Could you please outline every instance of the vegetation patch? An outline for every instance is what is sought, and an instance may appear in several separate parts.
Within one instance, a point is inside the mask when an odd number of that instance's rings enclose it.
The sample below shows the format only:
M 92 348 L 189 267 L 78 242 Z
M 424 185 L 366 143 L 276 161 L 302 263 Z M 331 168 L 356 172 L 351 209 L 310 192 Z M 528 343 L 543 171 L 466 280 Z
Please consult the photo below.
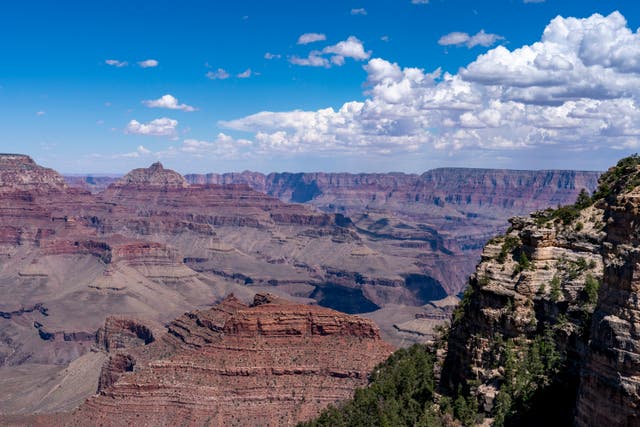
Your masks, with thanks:
M 507 256 L 512 253 L 515 248 L 519 247 L 520 243 L 519 238 L 511 235 L 507 235 L 502 245 L 501 250 L 497 258 L 497 261 L 502 264 L 506 261 Z

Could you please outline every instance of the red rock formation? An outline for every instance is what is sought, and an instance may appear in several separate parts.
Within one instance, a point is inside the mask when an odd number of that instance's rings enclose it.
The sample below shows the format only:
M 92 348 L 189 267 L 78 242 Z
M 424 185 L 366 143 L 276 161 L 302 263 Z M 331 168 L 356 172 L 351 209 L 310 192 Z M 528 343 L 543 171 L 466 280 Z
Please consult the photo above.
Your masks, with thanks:
M 184 176 L 188 182 L 200 184 L 246 184 L 257 190 L 277 197 L 284 201 L 306 203 L 326 212 L 347 214 L 357 226 L 384 239 L 395 238 L 403 240 L 396 246 L 417 249 L 421 246 L 427 249 L 416 263 L 426 275 L 436 278 L 450 294 L 455 294 L 462 290 L 467 278 L 479 260 L 481 249 L 490 237 L 505 231 L 508 218 L 540 209 L 573 203 L 581 189 L 595 190 L 599 173 L 574 171 L 532 171 L 444 168 L 428 171 L 421 175 L 397 173 L 376 174 L 322 173 L 273 173 L 268 175 L 252 172 Z M 457 253 L 453 259 L 442 255 L 442 248 Z
M 105 324 L 96 334 L 96 343 L 107 352 L 113 352 L 119 349 L 134 347 L 142 344 L 146 345 L 156 340 L 153 330 L 153 327 L 140 320 L 122 316 L 111 316 L 106 319 Z
M 534 210 L 555 205 L 572 203 L 581 189 L 585 188 L 591 191 L 595 189 L 599 173 L 575 171 L 527 171 L 480 169 L 443 168 L 428 171 L 421 175 L 395 173 L 377 174 L 321 173 L 273 173 L 266 176 L 255 172 L 198 175 L 192 174 L 184 176 L 188 182 L 200 184 L 246 184 L 259 191 L 276 196 L 286 201 L 308 202 L 325 210 L 351 213 L 360 212 L 365 208 L 389 211 L 391 206 L 397 212 L 409 217 L 436 216 L 436 211 L 446 212 L 446 205 L 462 207 L 466 212 L 491 211 L 508 211 L 505 215 L 525 214 Z
M 89 399 L 75 414 L 69 424 L 114 426 L 127 425 L 291 425 L 314 416 L 327 405 L 349 397 L 357 387 L 366 385 L 368 372 L 391 353 L 392 348 L 381 339 L 378 330 L 370 320 L 346 315 L 321 307 L 295 304 L 265 295 L 258 295 L 250 307 L 231 296 L 211 309 L 186 314 L 172 323 L 166 336 L 148 346 L 112 357 L 102 372 L 106 386 L 98 396 Z

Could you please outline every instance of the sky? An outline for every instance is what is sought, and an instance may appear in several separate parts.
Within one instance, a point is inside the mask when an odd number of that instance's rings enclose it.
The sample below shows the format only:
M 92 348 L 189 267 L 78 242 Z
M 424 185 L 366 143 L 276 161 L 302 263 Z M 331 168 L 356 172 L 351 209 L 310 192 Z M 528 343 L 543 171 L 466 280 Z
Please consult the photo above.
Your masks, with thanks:
M 620 158 L 640 150 L 640 3 L 636 0 L 402 0 L 278 1 L 132 0 L 56 1 L 5 1 L 0 12 L 0 150 L 28 154 L 39 163 L 65 173 L 120 173 L 158 161 L 180 172 L 280 171 L 419 172 L 438 167 L 466 167 L 605 170 Z

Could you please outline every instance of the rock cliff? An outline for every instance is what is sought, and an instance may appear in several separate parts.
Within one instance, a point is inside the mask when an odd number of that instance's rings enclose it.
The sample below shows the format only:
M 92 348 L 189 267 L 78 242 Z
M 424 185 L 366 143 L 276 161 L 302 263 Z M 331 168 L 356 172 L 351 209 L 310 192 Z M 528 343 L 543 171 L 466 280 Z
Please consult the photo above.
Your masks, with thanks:
M 532 211 L 572 203 L 582 188 L 592 192 L 596 187 L 599 173 L 575 171 L 526 171 L 452 168 L 443 168 L 425 172 L 421 175 L 397 173 L 376 174 L 322 173 L 272 173 L 267 175 L 251 172 L 197 175 L 185 175 L 188 182 L 196 184 L 246 184 L 257 190 L 288 202 L 307 203 L 323 211 L 348 215 L 361 230 L 381 234 L 401 234 L 407 239 L 421 240 L 433 245 L 441 245 L 460 255 L 453 260 L 453 266 L 441 280 L 446 290 L 453 294 L 461 291 L 479 258 L 481 249 L 489 238 L 504 231 L 506 220 L 512 216 L 527 214 Z M 426 274 L 435 277 L 445 266 L 436 259 L 425 257 L 421 262 Z M 431 236 L 424 236 L 425 229 L 432 230 Z
M 552 211 L 539 211 L 526 218 L 514 218 L 507 233 L 489 242 L 460 305 L 454 314 L 441 381 L 445 393 L 469 395 L 479 404 L 479 411 L 491 419 L 493 425 L 537 425 L 552 423 L 560 425 L 599 426 L 605 425 L 630 426 L 639 425 L 638 410 L 640 403 L 640 352 L 637 319 L 639 290 L 636 284 L 637 256 L 637 220 L 640 210 L 640 160 L 635 156 L 621 161 L 602 176 L 598 190 L 591 198 L 583 193 L 575 204 Z
M 606 236 L 602 248 L 602 253 L 605 265 L 603 283 L 598 304 L 595 311 L 590 344 L 582 374 L 577 409 L 576 426 L 596 426 L 607 425 L 640 426 L 640 283 L 638 277 L 640 256 L 638 226 L 640 215 L 640 159 L 636 156 L 624 160 L 605 174 L 600 190 L 605 208 Z
M 293 425 L 314 416 L 327 405 L 351 397 L 356 387 L 366 385 L 369 372 L 392 352 L 392 347 L 381 340 L 378 330 L 371 321 L 316 306 L 295 304 L 267 294 L 258 294 L 250 306 L 231 296 L 210 309 L 187 313 L 169 324 L 167 334 L 141 347 L 111 346 L 111 357 L 103 369 L 100 393 L 86 402 L 63 424 L 116 426 L 125 425 L 257 425 L 274 426 Z M 124 330 L 126 336 L 133 336 L 130 330 L 139 328 L 111 320 L 104 328 L 113 343 L 113 331 Z
M 37 165 L 29 156 L 18 154 L 0 154 L 0 191 L 31 190 L 47 192 L 45 191 L 62 190 L 67 186 L 64 177 L 51 169 L 45 168 Z

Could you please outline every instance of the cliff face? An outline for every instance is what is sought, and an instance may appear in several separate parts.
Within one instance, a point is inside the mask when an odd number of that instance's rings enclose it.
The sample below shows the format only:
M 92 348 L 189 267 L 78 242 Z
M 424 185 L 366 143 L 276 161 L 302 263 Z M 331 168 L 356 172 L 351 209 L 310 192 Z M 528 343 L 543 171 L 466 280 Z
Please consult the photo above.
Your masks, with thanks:
M 351 214 L 371 210 L 394 211 L 404 217 L 416 219 L 442 217 L 450 213 L 462 218 L 468 213 L 482 213 L 489 216 L 493 210 L 498 216 L 524 214 L 537 209 L 572 203 L 581 189 L 594 190 L 600 173 L 594 172 L 568 171 L 527 171 L 480 169 L 443 168 L 428 171 L 421 175 L 397 173 L 376 174 L 322 173 L 273 173 L 266 175 L 253 172 L 197 175 L 193 174 L 184 176 L 188 182 L 196 184 L 246 184 L 257 190 L 277 197 L 286 201 L 307 202 L 323 210 Z
M 445 289 L 454 294 L 461 291 L 479 258 L 481 249 L 489 238 L 504 231 L 506 220 L 512 216 L 527 214 L 532 211 L 572 203 L 583 188 L 591 192 L 595 189 L 599 173 L 568 171 L 527 171 L 443 168 L 432 170 L 420 175 L 397 173 L 375 174 L 321 173 L 272 173 L 267 175 L 251 172 L 222 174 L 186 175 L 187 182 L 202 184 L 244 184 L 285 201 L 309 204 L 325 212 L 343 213 L 351 218 L 357 227 L 370 232 L 377 232 L 388 223 L 400 223 L 406 225 L 403 234 L 408 238 L 424 239 L 434 245 L 439 244 L 460 255 L 451 261 L 453 265 L 441 280 Z M 427 274 L 434 277 L 445 267 L 437 260 L 427 257 L 421 261 Z M 425 229 L 438 230 L 428 238 L 423 235 Z M 396 235 L 400 230 L 388 226 Z
M 583 370 L 577 409 L 576 426 L 596 426 L 605 425 L 636 426 L 640 424 L 640 280 L 638 276 L 640 257 L 639 241 L 640 195 L 639 179 L 640 175 L 639 159 L 628 159 L 625 167 L 618 165 L 621 177 L 612 182 L 612 194 L 608 197 L 605 217 L 607 221 L 605 241 L 603 245 L 603 258 L 605 263 L 603 284 L 598 305 L 594 314 L 592 333 L 586 365 Z
M 384 248 L 385 253 L 395 252 L 393 247 L 410 248 L 438 248 L 457 254 L 451 258 L 427 251 L 417 256 L 416 264 L 423 274 L 438 281 L 448 294 L 456 294 L 461 291 L 479 258 L 481 249 L 489 238 L 504 231 L 506 220 L 512 216 L 525 214 L 534 210 L 572 203 L 581 189 L 594 190 L 599 174 L 595 172 L 555 171 L 527 171 L 443 168 L 426 172 L 421 175 L 397 173 L 373 174 L 326 173 L 273 173 L 266 175 L 254 172 L 216 174 L 186 175 L 185 180 L 190 183 L 196 206 L 203 193 L 196 188 L 216 186 L 230 188 L 234 185 L 243 185 L 286 202 L 304 203 L 324 212 L 346 214 L 361 231 L 379 239 L 392 238 L 399 241 Z M 185 185 L 180 179 L 151 179 L 155 173 L 139 169 L 118 180 L 109 193 L 116 193 L 115 187 L 132 184 L 139 180 L 177 183 L 179 188 Z M 96 192 L 105 189 L 116 178 L 67 177 L 69 184 Z M 274 213 L 271 218 L 283 222 L 309 222 L 312 218 L 307 215 L 298 216 Z M 221 224 L 231 219 L 219 217 L 215 220 Z M 146 224 L 137 225 L 138 230 L 146 230 Z M 258 224 L 252 218 L 243 224 Z
M 515 218 L 508 232 L 488 243 L 459 308 L 454 315 L 441 382 L 445 390 L 472 395 L 478 401 L 480 409 L 496 425 L 540 425 L 546 423 L 586 426 L 639 426 L 640 388 L 640 347 L 637 267 L 638 263 L 638 220 L 640 213 L 640 159 L 635 156 L 621 161 L 602 176 L 599 188 L 592 198 L 582 195 L 574 205 L 553 211 L 537 212 L 529 218 Z
M 369 371 L 392 352 L 392 348 L 381 340 L 379 332 L 371 321 L 314 306 L 296 304 L 265 294 L 259 294 L 249 307 L 231 296 L 210 309 L 188 313 L 169 324 L 168 333 L 147 346 L 112 349 L 110 359 L 103 369 L 100 394 L 88 400 L 65 424 L 118 426 L 135 424 L 156 425 L 291 425 L 314 416 L 327 405 L 350 397 L 356 388 L 365 385 Z M 114 325 L 106 325 L 104 334 L 109 342 L 118 341 L 122 335 Z M 121 325 L 124 335 L 132 338 L 131 325 Z
M 502 421 L 507 418 L 519 424 L 534 425 L 550 413 L 564 424 L 571 422 L 582 362 L 586 354 L 590 317 L 595 305 L 594 290 L 602 279 L 601 243 L 604 237 L 603 211 L 595 207 L 581 209 L 574 221 L 564 225 L 561 218 L 548 217 L 542 212 L 531 218 L 514 218 L 507 234 L 489 242 L 483 251 L 482 259 L 470 281 L 465 297 L 454 316 L 442 378 L 443 386 L 450 390 L 466 389 L 479 400 L 481 411 Z M 543 400 L 549 412 L 530 410 L 534 407 L 540 407 Z

